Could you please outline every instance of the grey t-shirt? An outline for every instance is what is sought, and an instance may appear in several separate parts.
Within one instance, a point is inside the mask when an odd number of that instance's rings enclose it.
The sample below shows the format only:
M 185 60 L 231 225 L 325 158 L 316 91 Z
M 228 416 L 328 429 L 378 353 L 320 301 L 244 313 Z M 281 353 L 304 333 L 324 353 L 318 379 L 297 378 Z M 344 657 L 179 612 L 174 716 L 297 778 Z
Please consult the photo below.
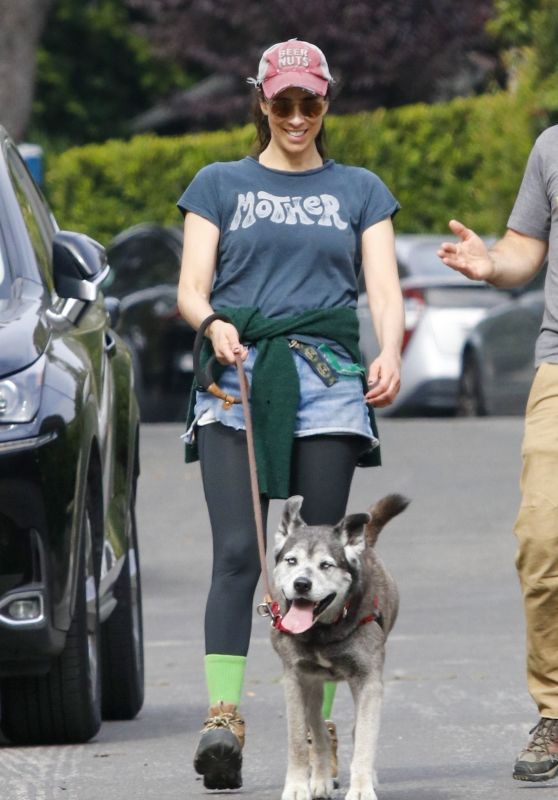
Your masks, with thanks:
M 544 131 L 538 138 L 531 152 L 520 189 L 508 223 L 508 227 L 523 234 L 548 242 L 548 265 L 545 283 L 545 307 L 541 329 L 536 345 L 535 360 L 537 366 L 544 362 L 558 363 L 558 126 L 553 126 Z
M 194 212 L 213 222 L 220 230 L 217 267 L 210 300 L 213 308 L 257 306 L 263 315 L 271 318 L 286 317 L 317 308 L 356 307 L 358 294 L 357 280 L 361 261 L 360 241 L 362 232 L 375 223 L 394 215 L 399 208 L 399 204 L 384 184 L 374 173 L 362 168 L 340 165 L 330 159 L 318 168 L 301 172 L 288 172 L 266 168 L 251 156 L 238 161 L 215 163 L 201 169 L 178 201 L 180 210 Z

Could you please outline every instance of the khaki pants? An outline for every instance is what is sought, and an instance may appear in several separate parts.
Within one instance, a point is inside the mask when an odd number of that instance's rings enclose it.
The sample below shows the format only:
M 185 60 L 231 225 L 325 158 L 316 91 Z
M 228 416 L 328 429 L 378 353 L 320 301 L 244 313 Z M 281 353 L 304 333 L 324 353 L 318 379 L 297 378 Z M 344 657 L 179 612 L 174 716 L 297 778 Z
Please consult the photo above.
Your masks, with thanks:
M 528 688 L 542 716 L 558 718 L 558 364 L 542 364 L 537 371 L 528 400 L 522 451 L 523 465 L 521 480 L 522 500 L 515 528 L 519 546 L 516 562 L 523 595 L 526 623 Z

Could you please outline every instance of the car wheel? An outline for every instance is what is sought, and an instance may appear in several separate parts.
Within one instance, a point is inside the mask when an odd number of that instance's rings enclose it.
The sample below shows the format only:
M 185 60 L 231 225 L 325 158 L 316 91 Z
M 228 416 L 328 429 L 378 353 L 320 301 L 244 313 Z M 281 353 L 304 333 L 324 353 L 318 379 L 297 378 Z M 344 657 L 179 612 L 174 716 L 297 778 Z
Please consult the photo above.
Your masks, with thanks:
M 102 713 L 104 718 L 125 720 L 134 718 L 143 705 L 144 695 L 144 659 L 140 568 L 134 505 L 132 501 L 129 513 L 130 536 L 129 547 L 122 569 L 114 588 L 114 596 L 117 604 L 110 616 L 102 625 Z
M 46 675 L 13 677 L 1 680 L 0 701 L 2 710 L 1 727 L 6 737 L 15 744 L 61 744 L 86 742 L 98 732 L 101 724 L 101 688 L 99 654 L 99 606 L 94 558 L 92 518 L 88 496 L 82 520 L 75 609 L 63 652 L 53 662 L 50 670 Z
M 481 385 L 480 370 L 477 360 L 471 352 L 467 351 L 464 355 L 462 370 L 459 382 L 456 410 L 458 416 L 465 417 L 485 416 L 487 412 Z

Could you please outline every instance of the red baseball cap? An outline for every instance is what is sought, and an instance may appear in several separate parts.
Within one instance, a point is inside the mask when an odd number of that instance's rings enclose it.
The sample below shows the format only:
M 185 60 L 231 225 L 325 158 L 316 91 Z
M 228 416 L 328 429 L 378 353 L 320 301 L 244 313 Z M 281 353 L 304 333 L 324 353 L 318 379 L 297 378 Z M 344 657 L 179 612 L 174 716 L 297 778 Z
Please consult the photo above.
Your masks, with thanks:
M 317 46 L 297 39 L 291 39 L 285 42 L 278 43 L 268 48 L 263 54 L 260 61 L 257 78 L 248 80 L 262 89 L 264 96 L 269 100 L 282 91 L 291 87 L 298 87 L 321 96 L 325 96 L 329 85 L 334 82 L 329 70 L 327 62 L 323 53 Z

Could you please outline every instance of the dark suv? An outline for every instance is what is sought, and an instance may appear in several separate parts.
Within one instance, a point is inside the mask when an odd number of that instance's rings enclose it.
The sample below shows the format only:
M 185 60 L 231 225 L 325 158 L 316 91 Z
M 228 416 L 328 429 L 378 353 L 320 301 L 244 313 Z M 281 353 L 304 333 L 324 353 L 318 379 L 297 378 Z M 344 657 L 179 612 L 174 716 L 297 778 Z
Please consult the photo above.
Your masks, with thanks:
M 104 249 L 86 235 L 61 231 L 6 132 L 0 127 L 0 725 L 5 736 L 14 743 L 84 742 L 97 733 L 102 718 L 127 719 L 134 717 L 143 703 L 143 652 L 138 548 L 134 510 L 136 480 L 139 472 L 138 438 L 139 418 L 129 351 L 112 329 L 118 314 L 118 302 L 104 299 L 98 288 L 109 270 Z

